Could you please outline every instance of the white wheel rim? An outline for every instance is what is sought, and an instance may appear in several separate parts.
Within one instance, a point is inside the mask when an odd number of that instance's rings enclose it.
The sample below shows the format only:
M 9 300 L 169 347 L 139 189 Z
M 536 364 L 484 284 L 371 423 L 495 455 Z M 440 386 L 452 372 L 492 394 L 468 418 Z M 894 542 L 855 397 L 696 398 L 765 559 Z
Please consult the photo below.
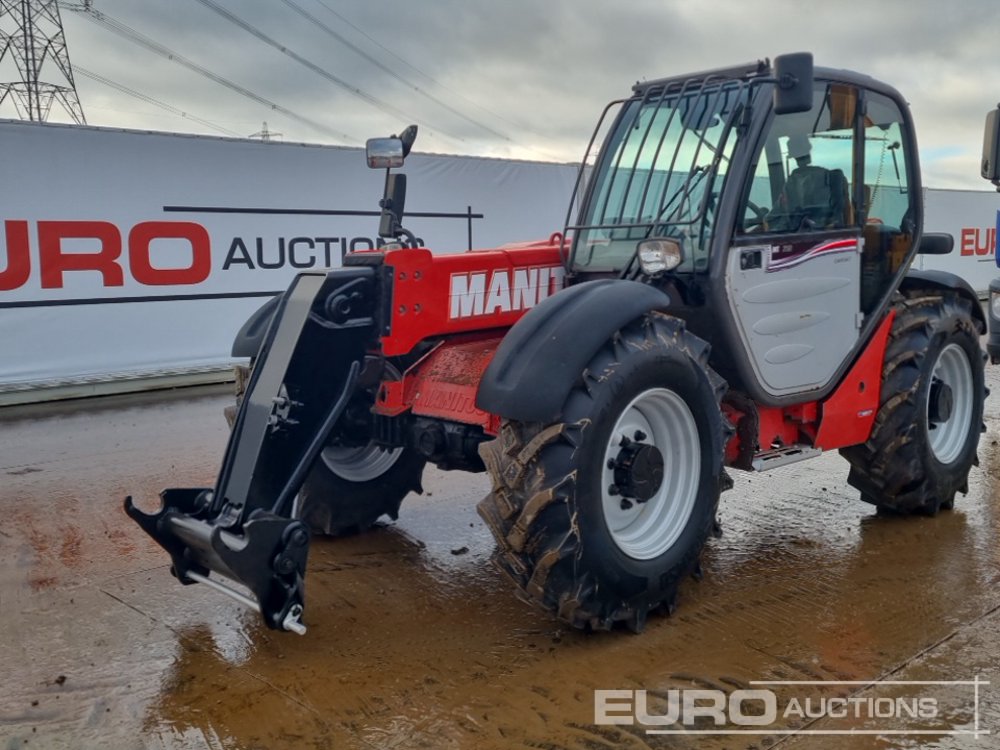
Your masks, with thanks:
M 363 482 L 375 479 L 389 470 L 398 460 L 404 448 L 385 449 L 373 443 L 367 445 L 359 447 L 337 447 L 329 446 L 323 449 L 321 456 L 324 463 L 331 472 L 348 481 Z
M 378 478 L 390 469 L 400 458 L 404 448 L 386 449 L 370 441 L 367 445 L 351 447 L 326 446 L 321 453 L 321 459 L 330 471 L 343 479 L 353 482 L 365 482 Z M 385 373 L 389 378 L 398 380 L 401 376 L 398 369 L 390 363 L 385 363 Z
M 697 497 L 701 462 L 699 432 L 691 410 L 679 395 L 667 388 L 654 388 L 637 395 L 623 411 L 612 430 L 604 452 L 601 479 L 602 504 L 606 526 L 612 538 L 621 551 L 633 559 L 648 560 L 661 555 L 675 544 L 689 521 Z M 615 482 L 613 468 L 609 468 L 619 454 L 622 437 L 634 440 L 637 431 L 647 436 L 642 442 L 654 445 L 663 456 L 663 482 L 656 492 L 645 504 L 632 501 L 631 508 L 622 508 L 622 495 L 611 495 L 608 490 Z
M 971 366 L 964 350 L 957 344 L 952 343 L 946 346 L 940 353 L 932 371 L 932 378 L 937 379 L 950 387 L 953 399 L 953 406 L 949 418 L 940 422 L 932 423 L 929 416 L 930 410 L 931 388 L 928 386 L 928 436 L 931 449 L 937 460 L 944 464 L 951 463 L 957 459 L 965 446 L 969 433 L 973 410 L 974 386 Z

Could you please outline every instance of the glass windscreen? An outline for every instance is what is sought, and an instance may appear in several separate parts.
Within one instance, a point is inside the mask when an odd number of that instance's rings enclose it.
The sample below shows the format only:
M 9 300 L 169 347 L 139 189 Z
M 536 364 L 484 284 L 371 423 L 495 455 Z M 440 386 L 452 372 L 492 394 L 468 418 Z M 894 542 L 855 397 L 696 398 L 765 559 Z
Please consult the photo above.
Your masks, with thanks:
M 638 241 L 648 237 L 669 236 L 681 240 L 685 258 L 679 272 L 706 269 L 712 217 L 736 138 L 731 136 L 736 116 L 745 100 L 746 89 L 738 80 L 671 88 L 625 104 L 607 140 L 592 177 L 588 202 L 575 232 L 573 266 L 577 271 L 621 271 L 632 259 Z

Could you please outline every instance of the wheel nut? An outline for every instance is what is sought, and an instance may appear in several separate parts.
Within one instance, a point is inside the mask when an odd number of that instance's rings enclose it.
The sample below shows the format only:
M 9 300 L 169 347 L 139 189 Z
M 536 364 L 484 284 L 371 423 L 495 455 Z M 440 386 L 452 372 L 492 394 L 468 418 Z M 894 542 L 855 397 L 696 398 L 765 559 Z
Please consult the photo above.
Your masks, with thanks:
M 632 508 L 634 504 L 630 500 L 626 498 L 622 498 L 621 501 L 620 506 L 622 510 L 628 510 Z
M 620 494 L 620 491 L 617 485 L 610 484 L 607 489 L 608 494 L 612 496 L 616 496 Z
M 616 466 L 616 462 L 614 458 L 609 458 L 607 461 L 606 466 L 609 470 L 613 470 Z
M 636 430 L 634 434 L 634 440 L 640 442 L 647 438 L 647 434 L 640 430 Z

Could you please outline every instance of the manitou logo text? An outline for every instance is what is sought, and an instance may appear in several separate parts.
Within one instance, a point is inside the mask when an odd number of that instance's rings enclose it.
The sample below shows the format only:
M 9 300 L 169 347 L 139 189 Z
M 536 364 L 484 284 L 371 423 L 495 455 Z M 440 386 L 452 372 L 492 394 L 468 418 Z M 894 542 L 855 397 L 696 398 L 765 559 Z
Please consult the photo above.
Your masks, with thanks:
M 552 294 L 562 289 L 564 281 L 564 269 L 559 266 L 455 274 L 451 275 L 449 319 L 457 319 L 504 313 L 529 309 Z

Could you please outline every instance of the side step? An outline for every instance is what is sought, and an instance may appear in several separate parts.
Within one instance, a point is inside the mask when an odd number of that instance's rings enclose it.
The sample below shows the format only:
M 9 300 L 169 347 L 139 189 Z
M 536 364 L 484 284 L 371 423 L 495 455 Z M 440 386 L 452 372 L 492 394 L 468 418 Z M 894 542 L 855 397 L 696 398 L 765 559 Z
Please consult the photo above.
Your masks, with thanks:
M 752 461 L 752 468 L 756 471 L 761 472 L 787 465 L 818 456 L 822 454 L 822 449 L 802 444 L 797 444 L 788 446 L 761 451 L 756 453 Z

